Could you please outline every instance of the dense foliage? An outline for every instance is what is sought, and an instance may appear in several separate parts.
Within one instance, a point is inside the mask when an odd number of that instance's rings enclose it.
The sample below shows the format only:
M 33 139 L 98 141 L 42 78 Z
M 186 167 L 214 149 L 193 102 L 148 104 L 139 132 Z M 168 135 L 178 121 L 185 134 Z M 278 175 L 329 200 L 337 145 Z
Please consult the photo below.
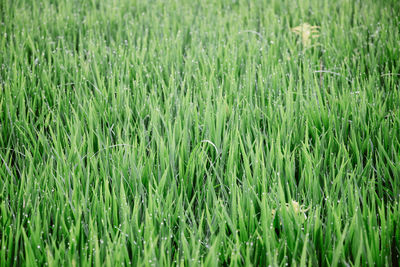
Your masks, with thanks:
M 243 265 L 398 266 L 400 250 L 400 1 L 301 0 L 222 0 L 180 1 L 102 0 L 0 0 L 0 266 L 39 265 L 63 266 L 108 265 Z M 305 24 L 313 33 L 304 32 Z

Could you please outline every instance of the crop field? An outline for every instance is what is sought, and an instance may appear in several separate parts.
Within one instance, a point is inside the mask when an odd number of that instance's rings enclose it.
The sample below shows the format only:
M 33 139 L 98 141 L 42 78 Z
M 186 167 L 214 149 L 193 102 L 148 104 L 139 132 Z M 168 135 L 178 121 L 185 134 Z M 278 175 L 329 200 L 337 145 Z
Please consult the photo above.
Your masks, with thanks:
M 368 266 L 399 266 L 400 239 L 400 0 L 98 0 L 0 0 L 0 266 Z

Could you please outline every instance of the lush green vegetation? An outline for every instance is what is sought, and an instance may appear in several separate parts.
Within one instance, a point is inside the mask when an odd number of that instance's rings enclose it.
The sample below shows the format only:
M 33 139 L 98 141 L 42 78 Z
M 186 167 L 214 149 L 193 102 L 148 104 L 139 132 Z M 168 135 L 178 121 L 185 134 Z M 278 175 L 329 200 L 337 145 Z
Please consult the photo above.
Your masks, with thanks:
M 305 0 L 301 1 L 204 0 L 200 1 L 70 0 L 0 0 L 0 228 L 0 266 L 35 265 L 67 266 L 92 265 L 249 265 L 395 266 L 399 264 L 400 244 L 400 1 Z M 304 23 L 314 26 L 311 35 L 303 31 Z

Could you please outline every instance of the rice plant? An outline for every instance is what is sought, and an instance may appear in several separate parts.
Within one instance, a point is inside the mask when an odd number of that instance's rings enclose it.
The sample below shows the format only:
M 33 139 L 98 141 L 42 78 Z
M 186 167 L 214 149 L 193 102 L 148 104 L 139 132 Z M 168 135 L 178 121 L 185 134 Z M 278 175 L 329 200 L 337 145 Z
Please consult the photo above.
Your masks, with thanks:
M 395 0 L 365 1 L 339 0 L 200 0 L 148 0 L 0 0 L 0 266 L 174 266 L 178 265 L 205 266 L 399 266 L 400 244 L 400 2 Z

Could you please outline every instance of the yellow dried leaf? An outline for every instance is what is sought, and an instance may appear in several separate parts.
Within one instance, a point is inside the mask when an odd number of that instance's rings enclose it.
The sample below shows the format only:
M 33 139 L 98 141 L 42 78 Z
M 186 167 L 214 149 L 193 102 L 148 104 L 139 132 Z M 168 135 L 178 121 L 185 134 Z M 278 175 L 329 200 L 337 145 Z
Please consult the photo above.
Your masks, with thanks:
M 309 47 L 311 44 L 311 39 L 313 39 L 319 37 L 319 26 L 313 26 L 307 23 L 304 23 L 300 25 L 291 29 L 291 31 L 300 36 L 302 43 L 304 47 Z

